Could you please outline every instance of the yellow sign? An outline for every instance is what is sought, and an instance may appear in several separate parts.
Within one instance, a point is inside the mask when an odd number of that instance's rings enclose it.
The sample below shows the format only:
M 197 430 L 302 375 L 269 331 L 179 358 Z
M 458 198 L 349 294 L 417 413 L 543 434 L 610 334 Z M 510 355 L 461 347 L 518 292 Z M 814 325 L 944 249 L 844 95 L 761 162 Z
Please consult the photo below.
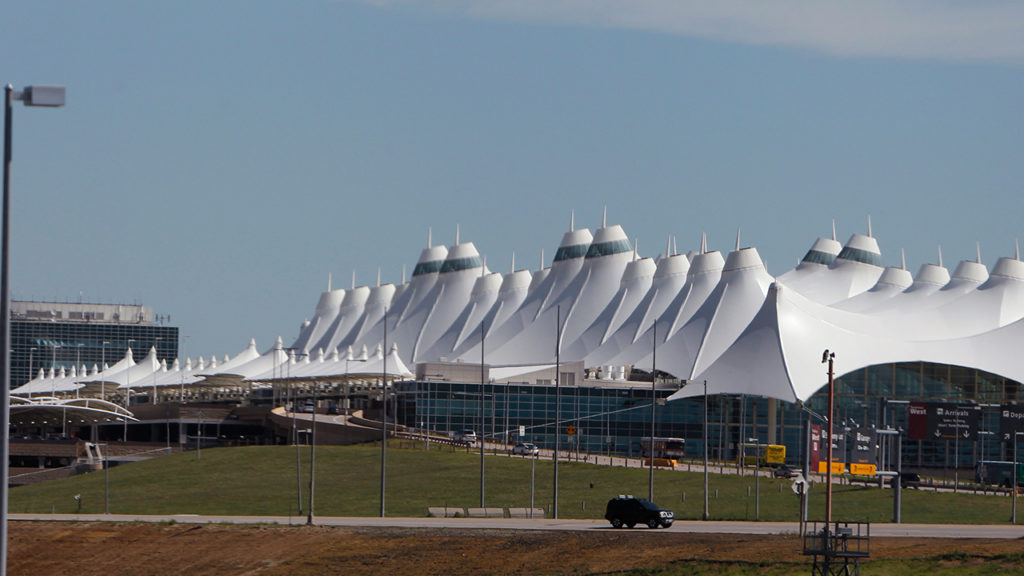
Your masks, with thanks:
M 765 452 L 765 461 L 770 464 L 782 464 L 785 462 L 786 452 L 786 447 L 783 445 L 767 445 Z
M 566 433 L 570 436 L 574 435 L 576 431 L 575 426 L 571 425 L 566 429 Z
M 845 463 L 841 462 L 832 462 L 832 474 L 843 474 L 845 471 Z M 827 472 L 827 461 L 819 461 L 818 469 L 818 473 L 823 474 Z
M 850 471 L 852 475 L 874 476 L 876 475 L 877 469 L 876 465 L 850 463 Z

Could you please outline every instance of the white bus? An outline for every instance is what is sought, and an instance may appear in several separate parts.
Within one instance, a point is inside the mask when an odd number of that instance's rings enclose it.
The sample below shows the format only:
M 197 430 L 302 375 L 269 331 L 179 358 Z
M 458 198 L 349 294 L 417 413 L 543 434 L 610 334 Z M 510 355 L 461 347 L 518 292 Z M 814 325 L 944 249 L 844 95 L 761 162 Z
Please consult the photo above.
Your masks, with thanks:
M 681 438 L 659 437 L 654 437 L 654 458 L 659 458 L 677 460 L 684 458 L 685 454 L 685 440 Z M 645 437 L 640 440 L 640 448 L 643 459 L 651 456 L 651 437 Z

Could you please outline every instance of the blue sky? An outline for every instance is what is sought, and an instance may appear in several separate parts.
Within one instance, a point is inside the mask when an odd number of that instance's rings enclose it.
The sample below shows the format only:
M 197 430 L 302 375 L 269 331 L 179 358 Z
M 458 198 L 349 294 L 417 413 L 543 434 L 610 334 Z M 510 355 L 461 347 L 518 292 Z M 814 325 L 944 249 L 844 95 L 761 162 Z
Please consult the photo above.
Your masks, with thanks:
M 739 228 L 742 246 L 756 246 L 774 275 L 792 268 L 817 237 L 829 235 L 834 218 L 841 242 L 871 223 L 887 264 L 898 265 L 904 248 L 910 270 L 937 259 L 940 244 L 946 266 L 975 257 L 977 242 L 986 265 L 1012 253 L 1022 231 L 1024 7 L 1009 2 L 890 1 L 766 2 L 660 0 L 436 1 L 39 2 L 5 5 L 0 20 L 0 81 L 14 85 L 64 84 L 69 104 L 60 110 L 17 108 L 14 114 L 12 295 L 17 299 L 144 303 L 182 329 L 189 356 L 235 355 L 254 337 L 262 351 L 279 335 L 289 344 L 333 275 L 335 287 L 376 282 L 400 282 L 403 264 L 410 273 L 432 227 L 434 243 L 453 243 L 457 224 L 497 271 L 538 266 L 542 249 L 548 265 L 574 209 L 577 227 L 598 228 L 605 205 L 609 223 L 621 224 L 644 256 L 657 256 L 673 234 L 681 252 L 696 248 L 704 231 L 712 249 L 733 250 Z

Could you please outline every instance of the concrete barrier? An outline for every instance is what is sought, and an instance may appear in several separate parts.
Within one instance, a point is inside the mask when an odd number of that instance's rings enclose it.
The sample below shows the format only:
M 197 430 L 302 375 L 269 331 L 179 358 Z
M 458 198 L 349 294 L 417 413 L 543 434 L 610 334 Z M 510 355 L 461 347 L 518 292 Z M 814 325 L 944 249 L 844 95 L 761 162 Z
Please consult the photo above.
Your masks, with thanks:
M 454 517 L 459 515 L 464 516 L 466 515 L 465 509 L 460 507 L 428 507 L 428 515 L 434 517 Z
M 505 518 L 505 510 L 502 508 L 494 508 L 488 507 L 486 508 L 467 508 L 467 516 L 473 518 Z
M 508 518 L 531 518 L 530 508 L 510 508 L 508 510 Z M 541 519 L 545 518 L 544 508 L 534 508 L 532 518 L 537 519 Z

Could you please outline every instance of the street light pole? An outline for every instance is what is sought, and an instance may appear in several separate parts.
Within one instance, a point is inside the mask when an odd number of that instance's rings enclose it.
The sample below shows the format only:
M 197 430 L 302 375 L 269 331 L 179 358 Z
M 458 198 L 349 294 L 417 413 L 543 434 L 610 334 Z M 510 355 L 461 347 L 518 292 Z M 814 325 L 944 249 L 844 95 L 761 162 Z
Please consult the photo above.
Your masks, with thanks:
M 2 351 L 0 358 L 0 436 L 0 474 L 4 480 L 0 484 L 0 576 L 7 574 L 8 511 L 9 441 L 10 369 L 11 353 L 10 290 L 10 170 L 12 159 L 13 101 L 21 101 L 28 106 L 62 107 L 65 103 L 65 88 L 61 86 L 30 86 L 17 93 L 9 83 L 5 88 L 3 189 L 2 208 L 2 240 L 0 244 L 0 317 L 0 347 Z
M 708 467 L 709 463 L 708 456 L 708 409 L 707 386 L 707 379 L 704 380 L 703 425 L 703 457 L 704 471 L 703 475 L 704 485 L 704 504 L 702 520 L 707 521 L 709 518 L 709 478 Z
M 650 431 L 649 452 L 649 501 L 654 502 L 654 469 L 655 447 L 655 429 L 656 407 L 656 376 L 657 372 L 656 365 L 657 322 L 657 321 L 655 320 L 653 324 L 652 353 L 652 370 L 651 374 L 652 378 L 651 393 Z
M 832 501 L 832 493 L 833 427 L 834 405 L 834 361 L 835 353 L 826 349 L 823 354 L 822 363 L 827 362 L 828 366 L 828 440 L 826 482 L 826 531 L 831 523 Z
M 381 457 L 380 480 L 380 518 L 385 517 L 386 511 L 386 455 L 387 433 L 386 418 L 387 420 L 387 371 L 386 364 L 387 355 L 385 352 L 384 357 L 381 378 L 382 376 L 381 433 Z M 384 311 L 383 334 L 383 349 L 387 351 L 387 334 L 388 310 L 385 306 Z
M 480 433 L 479 437 L 480 441 L 480 507 L 485 508 L 485 444 L 486 440 L 485 425 L 485 369 L 484 365 L 485 353 L 485 339 L 486 325 L 485 320 L 481 320 L 481 332 L 480 385 L 480 400 L 479 404 L 480 412 Z
M 156 384 L 157 378 L 157 370 L 154 370 L 153 375 L 153 395 L 149 403 L 155 405 L 157 402 L 157 388 Z M 154 345 L 155 357 L 159 365 L 159 342 L 162 338 L 157 336 L 154 340 Z
M 755 481 L 755 520 L 759 520 L 759 483 L 760 473 L 759 469 L 760 465 L 760 442 L 759 437 L 751 439 L 755 445 L 755 461 L 754 465 Z
M 1018 487 L 1018 480 L 1017 461 L 1018 463 L 1017 453 L 1018 437 L 1024 435 L 1024 432 L 1013 432 L 1012 439 L 1013 465 L 1012 470 L 1011 497 L 1012 503 L 1011 524 L 1016 524 L 1017 495 Z
M 315 467 L 316 426 L 317 396 L 317 382 L 313 379 L 313 411 L 312 418 L 310 462 L 309 499 L 307 525 L 313 525 L 314 489 Z
M 125 408 L 126 414 L 129 410 L 131 393 L 130 376 L 130 370 L 132 366 L 126 364 L 126 368 L 125 372 L 126 378 L 125 401 Z M 123 441 L 126 445 L 127 441 L 128 427 L 127 416 L 123 418 L 124 425 L 123 434 Z M 135 341 L 134 339 L 127 339 L 127 355 L 132 353 L 131 343 Z
M 105 361 L 105 346 L 111 343 L 108 341 L 103 341 L 101 345 L 101 362 L 100 371 L 102 376 L 104 376 L 100 379 L 101 389 L 101 400 L 106 400 L 105 395 L 105 379 L 106 375 L 104 372 L 106 368 Z
M 30 347 L 29 364 L 29 380 L 34 379 L 33 368 L 33 352 L 38 349 L 35 347 Z
M 560 377 L 560 351 L 561 329 L 560 304 L 556 308 L 556 338 L 555 349 L 556 363 L 555 386 L 554 441 L 553 462 L 553 493 L 552 514 L 553 518 L 558 519 L 558 487 L 559 471 L 558 467 L 560 431 L 559 427 L 560 399 L 559 391 Z

